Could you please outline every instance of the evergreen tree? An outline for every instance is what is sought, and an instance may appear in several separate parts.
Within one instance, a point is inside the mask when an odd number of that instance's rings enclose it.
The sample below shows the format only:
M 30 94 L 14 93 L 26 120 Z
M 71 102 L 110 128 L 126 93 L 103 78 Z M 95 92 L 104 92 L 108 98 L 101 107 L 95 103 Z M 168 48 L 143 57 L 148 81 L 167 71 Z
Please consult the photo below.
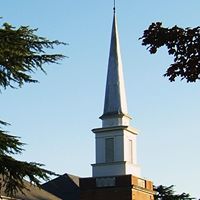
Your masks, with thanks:
M 27 26 L 22 26 L 18 28 L 13 27 L 5 22 L 0 29 L 0 85 L 1 91 L 9 87 L 14 88 L 18 88 L 27 83 L 34 83 L 39 81 L 33 79 L 32 74 L 39 69 L 45 73 L 43 66 L 44 64 L 55 63 L 64 58 L 64 56 L 60 54 L 47 54 L 45 50 L 49 49 L 53 49 L 55 45 L 65 44 L 56 40 L 51 41 L 43 37 L 38 37 L 35 33 L 38 29 L 32 29 Z M 0 123 L 0 191 L 5 190 L 5 193 L 9 196 L 14 196 L 18 192 L 22 192 L 25 187 L 23 180 L 26 179 L 35 185 L 40 186 L 41 180 L 49 180 L 50 175 L 56 175 L 52 172 L 44 169 L 42 164 L 32 162 L 28 162 L 16 160 L 13 155 L 22 153 L 24 144 L 21 142 L 19 137 L 10 135 L 1 127 L 9 124 L 1 120 Z
M 185 79 L 189 82 L 194 82 L 200 79 L 200 27 L 190 28 L 182 28 L 175 26 L 171 28 L 167 28 L 163 27 L 161 22 L 157 22 L 151 24 L 147 30 L 145 30 L 143 36 L 139 39 L 142 39 L 142 45 L 146 45 L 151 54 L 155 54 L 160 47 L 166 46 L 168 50 L 168 54 L 174 56 L 174 62 L 168 67 L 166 73 L 163 75 L 168 77 L 170 81 L 175 81 L 176 77 L 181 77 L 181 79 Z
M 195 198 L 190 197 L 190 195 L 185 193 L 179 194 L 175 194 L 174 187 L 173 185 L 167 187 L 162 185 L 158 185 L 160 186 L 154 187 L 154 189 L 156 193 L 154 197 L 155 197 L 155 200 L 191 200 Z

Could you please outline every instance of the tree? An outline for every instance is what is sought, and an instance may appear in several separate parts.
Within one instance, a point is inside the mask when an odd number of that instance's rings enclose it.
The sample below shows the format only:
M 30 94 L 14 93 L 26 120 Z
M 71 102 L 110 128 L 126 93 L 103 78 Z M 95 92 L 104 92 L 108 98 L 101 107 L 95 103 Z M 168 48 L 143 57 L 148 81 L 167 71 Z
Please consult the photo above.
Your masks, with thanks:
M 191 200 L 195 198 L 190 197 L 190 195 L 185 193 L 179 194 L 175 194 L 174 187 L 174 185 L 168 186 L 169 187 L 160 185 L 156 187 L 154 187 L 154 189 L 156 193 L 154 197 L 155 197 L 155 200 Z
M 189 82 L 194 82 L 200 79 L 200 27 L 190 28 L 182 28 L 175 26 L 171 28 L 167 28 L 163 27 L 161 22 L 157 22 L 151 24 L 148 29 L 144 31 L 143 35 L 140 39 L 142 40 L 142 45 L 147 46 L 147 48 L 151 54 L 155 54 L 160 47 L 165 46 L 167 47 L 169 55 L 173 55 L 174 61 L 167 69 L 166 73 L 163 75 L 168 77 L 170 81 L 175 81 L 176 77 L 181 77 L 181 80 L 185 79 Z
M 47 63 L 56 63 L 65 57 L 60 54 L 47 54 L 45 50 L 49 49 L 53 49 L 55 45 L 65 44 L 57 40 L 51 41 L 43 37 L 38 37 L 35 33 L 38 29 L 32 29 L 27 26 L 22 26 L 18 28 L 13 27 L 5 22 L 0 29 L 0 87 L 5 90 L 7 88 L 18 88 L 27 83 L 34 83 L 39 81 L 32 78 L 32 74 L 38 70 L 45 72 L 43 65 Z M 28 162 L 16 160 L 13 155 L 22 153 L 24 144 L 20 142 L 20 138 L 16 136 L 12 136 L 1 128 L 9 124 L 1 120 L 0 123 L 0 191 L 4 188 L 7 195 L 14 196 L 19 191 L 23 193 L 23 188 L 25 190 L 24 179 L 28 179 L 34 185 L 40 186 L 41 180 L 49 180 L 50 175 L 54 175 L 56 174 L 48 170 L 44 169 L 42 164 L 33 162 Z

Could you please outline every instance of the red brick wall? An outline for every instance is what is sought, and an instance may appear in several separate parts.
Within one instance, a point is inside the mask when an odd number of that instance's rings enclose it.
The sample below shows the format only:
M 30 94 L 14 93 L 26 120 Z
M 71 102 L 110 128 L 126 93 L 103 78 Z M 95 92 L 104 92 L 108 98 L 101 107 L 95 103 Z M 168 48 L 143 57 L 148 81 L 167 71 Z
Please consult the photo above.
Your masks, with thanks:
M 147 181 L 131 175 L 126 175 L 122 176 L 116 176 L 115 179 L 115 185 L 108 187 L 97 187 L 96 182 L 96 178 L 86 178 L 80 179 L 80 185 L 81 193 L 80 200 L 152 200 L 154 199 L 153 194 L 153 185 L 151 181 Z M 140 187 L 142 186 L 137 184 L 142 181 L 140 180 L 144 181 L 141 183 L 144 183 L 144 187 Z

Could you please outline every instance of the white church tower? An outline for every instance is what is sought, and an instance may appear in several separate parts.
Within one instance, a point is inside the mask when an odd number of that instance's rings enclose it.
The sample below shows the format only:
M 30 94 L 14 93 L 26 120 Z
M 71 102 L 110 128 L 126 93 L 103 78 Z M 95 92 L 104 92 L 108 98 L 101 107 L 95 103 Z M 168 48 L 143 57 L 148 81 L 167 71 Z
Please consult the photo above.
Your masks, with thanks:
M 121 57 L 119 39 L 117 27 L 117 21 L 116 16 L 114 11 L 111 40 L 108 67 L 106 87 L 104 107 L 103 115 L 99 118 L 102 120 L 102 127 L 91 130 L 95 133 L 96 147 L 96 163 L 92 165 L 93 171 L 93 177 L 102 177 L 109 176 L 126 175 L 130 174 L 134 176 L 140 177 L 140 169 L 137 163 L 136 140 L 137 136 L 137 132 L 134 128 L 129 125 L 131 118 L 128 114 L 124 81 L 123 74 L 123 69 Z

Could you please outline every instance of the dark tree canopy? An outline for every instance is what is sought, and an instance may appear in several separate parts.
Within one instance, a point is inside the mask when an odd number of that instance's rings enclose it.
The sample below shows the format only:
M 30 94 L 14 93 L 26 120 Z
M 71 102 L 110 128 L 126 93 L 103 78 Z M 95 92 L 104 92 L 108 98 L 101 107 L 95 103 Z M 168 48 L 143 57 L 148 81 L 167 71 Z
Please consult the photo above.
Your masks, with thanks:
M 14 196 L 16 192 L 17 192 L 19 191 L 23 193 L 23 188 L 24 190 L 25 186 L 24 178 L 28 178 L 29 181 L 34 184 L 38 186 L 40 186 L 40 179 L 45 180 L 49 180 L 49 176 L 51 175 L 55 175 L 56 174 L 52 172 L 41 168 L 43 165 L 38 163 L 33 162 L 27 163 L 29 162 L 19 161 L 13 158 L 12 155 L 22 153 L 23 150 L 22 147 L 24 144 L 20 142 L 19 138 L 15 136 L 12 136 L 8 134 L 1 130 L 0 131 L 0 192 L 4 187 L 5 189 L 5 193 L 10 196 Z
M 9 86 L 12 87 L 21 86 L 25 83 L 36 82 L 38 81 L 33 79 L 31 74 L 38 69 L 44 72 L 43 64 L 48 63 L 55 63 L 61 59 L 65 57 L 60 54 L 55 54 L 51 55 L 45 53 L 45 49 L 49 49 L 49 48 L 53 49 L 54 45 L 64 44 L 57 40 L 53 41 L 50 41 L 42 37 L 37 36 L 35 33 L 38 29 L 31 29 L 27 26 L 22 26 L 17 29 L 6 23 L 5 23 L 0 30 L 0 86 L 5 88 Z
M 168 186 L 168 187 L 166 186 L 160 185 L 156 187 L 154 187 L 154 189 L 156 193 L 154 197 L 155 197 L 155 200 L 189 200 L 196 199 L 189 196 L 191 195 L 185 193 L 179 194 L 175 194 L 174 187 L 174 185 Z
M 37 82 L 37 80 L 33 79 L 32 74 L 37 70 L 45 71 L 43 65 L 46 63 L 57 63 L 61 59 L 65 57 L 61 54 L 47 54 L 45 50 L 52 49 L 57 45 L 65 44 L 56 40 L 52 41 L 36 35 L 36 29 L 32 29 L 27 26 L 22 26 L 17 29 L 6 23 L 0 28 L 0 87 L 5 89 L 9 87 L 13 88 L 20 87 L 24 84 Z M 26 187 L 24 183 L 24 179 L 28 180 L 33 184 L 39 186 L 42 180 L 49 180 L 50 176 L 56 174 L 48 170 L 44 169 L 42 164 L 32 162 L 28 162 L 16 160 L 13 156 L 16 154 L 21 154 L 23 150 L 23 143 L 21 142 L 19 137 L 13 136 L 4 131 L 1 127 L 9 124 L 0 120 L 0 198 L 2 189 L 8 196 L 14 196 L 18 191 L 22 192 Z
M 175 81 L 176 78 L 179 77 L 188 81 L 186 82 L 194 82 L 200 79 L 200 27 L 190 28 L 185 28 L 185 29 L 175 26 L 171 28 L 167 28 L 163 27 L 161 22 L 157 22 L 151 24 L 147 30 L 145 30 L 143 36 L 139 39 L 142 39 L 142 45 L 145 45 L 151 54 L 155 54 L 160 47 L 165 46 L 167 47 L 169 55 L 173 55 L 174 61 L 167 69 L 166 73 L 163 75 L 168 77 L 170 81 Z

